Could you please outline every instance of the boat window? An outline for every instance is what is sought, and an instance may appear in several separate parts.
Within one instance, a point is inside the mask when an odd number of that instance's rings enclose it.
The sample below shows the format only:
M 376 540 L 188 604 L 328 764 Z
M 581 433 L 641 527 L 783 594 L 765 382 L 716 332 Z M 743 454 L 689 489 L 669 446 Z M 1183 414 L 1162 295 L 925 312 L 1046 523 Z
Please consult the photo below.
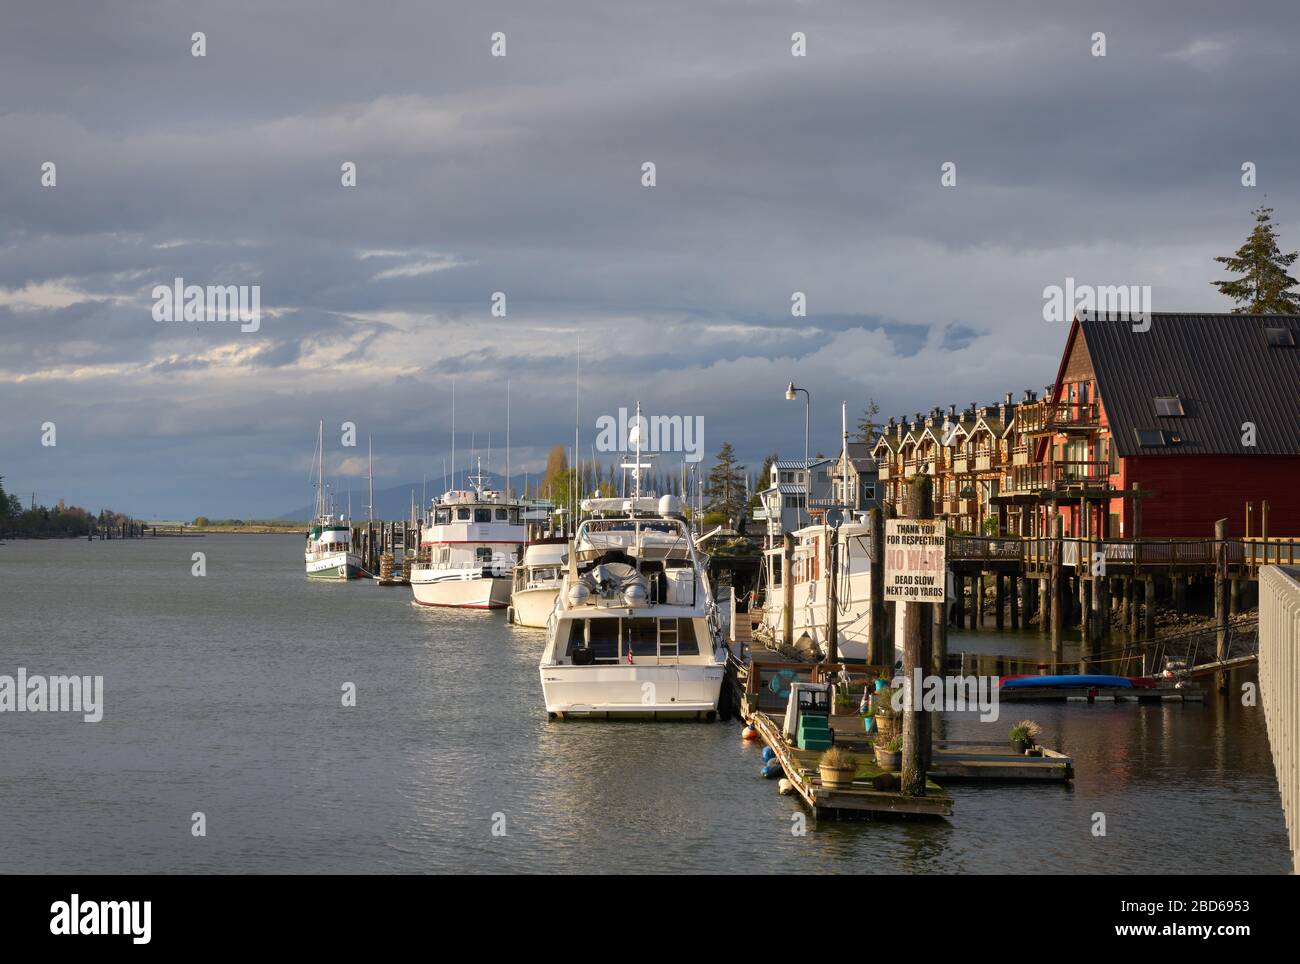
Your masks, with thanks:
M 487 523 L 492 521 L 491 513 L 491 509 L 485 508 L 476 508 L 474 511 L 474 521 L 477 523 Z
M 587 621 L 588 641 L 594 651 L 596 662 L 617 663 L 619 658 L 619 626 L 621 619 L 606 617 Z
M 516 508 L 511 508 L 509 512 L 509 521 L 511 525 L 518 525 L 520 522 L 519 510 Z
M 461 508 L 457 510 L 457 519 L 463 521 L 467 521 L 471 519 L 471 511 L 467 508 Z
M 680 656 L 694 656 L 699 655 L 699 649 L 695 631 L 694 619 L 680 618 L 677 620 L 678 638 L 678 651 Z
M 476 555 L 476 562 L 480 564 L 491 564 L 493 561 L 493 553 L 491 547 L 477 547 L 475 551 Z
M 632 618 L 623 621 L 625 628 L 625 638 L 633 656 L 653 656 L 657 654 L 658 640 L 658 620 L 651 618 Z
M 495 515 L 496 521 L 507 521 L 510 516 L 506 508 L 497 508 L 495 511 Z
M 451 513 L 450 509 L 439 509 L 436 511 L 435 522 L 440 525 L 451 523 Z

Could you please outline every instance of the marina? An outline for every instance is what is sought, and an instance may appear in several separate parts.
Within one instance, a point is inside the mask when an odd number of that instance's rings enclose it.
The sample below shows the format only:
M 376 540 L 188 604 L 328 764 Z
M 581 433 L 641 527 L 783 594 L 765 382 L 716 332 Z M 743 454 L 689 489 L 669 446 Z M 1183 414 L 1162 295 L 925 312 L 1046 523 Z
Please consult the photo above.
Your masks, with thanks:
M 781 872 L 1080 873 L 1286 873 L 1290 866 L 1286 826 L 1261 711 L 1216 698 L 1199 705 L 1040 704 L 1029 711 L 1044 727 L 1040 742 L 1069 756 L 1076 772 L 1071 783 L 933 780 L 953 799 L 950 818 L 864 821 L 810 820 L 804 838 L 791 835 L 792 818 L 808 808 L 760 776 L 762 742 L 741 740 L 741 722 L 547 722 L 537 684 L 545 633 L 507 624 L 504 613 L 413 607 L 407 594 L 305 580 L 293 563 L 302 535 L 217 535 L 198 540 L 210 557 L 206 580 L 189 575 L 190 542 L 168 539 L 86 543 L 61 540 L 25 544 L 23 557 L 0 553 L 0 576 L 8 587 L 6 665 L 51 670 L 79 660 L 105 676 L 105 721 L 96 726 L 34 714 L 10 715 L 0 736 L 7 761 L 27 775 L 27 793 L 11 796 L 5 826 L 27 842 L 22 857 L 7 849 L 2 868 L 105 872 L 424 872 L 448 868 L 480 871 Z M 1038 659 L 1048 648 L 1043 634 L 952 631 L 953 649 Z M 109 649 L 91 631 L 49 643 L 41 632 L 51 618 L 78 620 L 87 612 L 131 642 Z M 936 722 L 936 740 L 989 742 L 988 727 L 973 713 L 944 713 Z M 188 818 L 197 801 L 220 831 L 194 847 L 183 820 L 179 832 L 162 838 L 155 830 Z M 1099 807 L 1111 815 L 1108 837 L 1092 837 L 1089 819 Z M 301 612 L 334 627 L 303 642 Z M 357 685 L 357 707 L 341 709 L 338 687 L 347 680 Z M 85 590 L 74 599 L 59 589 L 57 574 L 80 580 Z M 57 793 L 74 767 L 84 793 Z M 508 836 L 490 836 L 493 813 L 505 814 Z

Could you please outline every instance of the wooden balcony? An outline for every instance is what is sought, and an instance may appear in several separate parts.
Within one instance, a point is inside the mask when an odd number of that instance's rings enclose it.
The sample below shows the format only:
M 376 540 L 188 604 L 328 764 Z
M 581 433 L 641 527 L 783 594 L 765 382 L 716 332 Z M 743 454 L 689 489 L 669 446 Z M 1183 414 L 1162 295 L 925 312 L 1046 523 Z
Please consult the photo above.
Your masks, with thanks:
M 893 465 L 891 461 L 886 460 L 882 460 L 877 463 L 878 471 L 878 478 L 882 480 L 886 480 L 893 477 Z
M 1087 432 L 1096 430 L 1099 426 L 1099 405 L 1095 403 L 1073 403 L 1066 402 L 1048 405 L 1048 428 L 1053 431 L 1064 432 Z
M 989 451 L 976 453 L 974 460 L 974 471 L 988 471 L 992 469 L 996 460 L 995 455 Z
M 967 455 L 963 454 L 958 454 L 953 456 L 952 463 L 952 471 L 956 474 L 962 474 L 967 472 L 969 460 Z
M 1028 492 L 1065 487 L 1104 488 L 1109 482 L 1109 465 L 1103 461 L 1063 461 L 1038 463 L 1023 465 L 1012 465 L 1009 472 L 1003 474 L 1003 492 Z

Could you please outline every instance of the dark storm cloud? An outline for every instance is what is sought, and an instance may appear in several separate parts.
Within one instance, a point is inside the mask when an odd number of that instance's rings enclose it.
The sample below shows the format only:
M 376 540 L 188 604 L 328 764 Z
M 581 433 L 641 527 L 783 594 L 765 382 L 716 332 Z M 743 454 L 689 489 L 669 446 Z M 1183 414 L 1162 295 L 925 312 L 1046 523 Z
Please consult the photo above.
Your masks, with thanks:
M 450 380 L 457 379 L 459 431 L 501 439 L 510 380 L 512 441 L 522 461 L 572 438 L 574 352 L 583 343 L 583 432 L 589 443 L 595 415 L 641 399 L 654 410 L 706 415 L 706 446 L 732 440 L 747 460 L 802 447 L 802 414 L 781 397 L 789 378 L 814 386 L 815 448 L 835 447 L 841 397 L 855 413 L 871 395 L 887 414 L 996 396 L 1051 379 L 1065 329 L 1041 321 L 1042 287 L 1065 280 L 1153 284 L 1156 309 L 1221 309 L 1211 257 L 1237 246 L 1265 192 L 1293 248 L 1300 208 L 1292 176 L 1296 30 L 1290 5 L 958 3 L 866 6 L 851 2 L 475 3 L 135 3 L 7 4 L 0 22 L 0 406 L 24 414 L 0 427 L 1 472 L 24 488 L 167 515 L 267 513 L 302 502 L 299 470 L 317 419 L 354 420 L 381 436 L 388 481 L 439 473 L 448 447 Z M 259 331 L 152 321 L 150 290 L 179 276 L 192 284 L 260 284 L 264 315 Z M 39 422 L 60 418 L 58 453 L 38 447 Z M 491 33 L 507 33 L 508 57 L 488 57 Z M 957 163 L 958 187 L 938 187 L 942 162 Z M 808 57 L 788 55 L 793 30 L 808 34 Z M 1244 161 L 1258 164 L 1260 188 L 1240 187 Z M 342 162 L 357 162 L 359 187 L 340 187 Z M 640 188 L 640 164 L 657 163 L 658 187 Z M 40 187 L 42 162 L 58 163 L 58 187 Z M 189 56 L 193 31 L 207 33 L 207 58 Z M 790 317 L 792 292 L 807 294 L 808 317 Z M 1090 57 L 1091 34 L 1106 31 L 1107 57 Z M 493 318 L 488 299 L 505 291 L 509 316 Z

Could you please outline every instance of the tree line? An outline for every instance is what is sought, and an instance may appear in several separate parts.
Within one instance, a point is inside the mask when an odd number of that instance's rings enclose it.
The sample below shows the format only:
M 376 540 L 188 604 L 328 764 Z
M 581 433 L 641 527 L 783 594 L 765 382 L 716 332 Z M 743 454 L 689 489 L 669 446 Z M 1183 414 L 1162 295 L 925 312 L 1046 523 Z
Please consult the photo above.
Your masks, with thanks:
M 0 475 L 0 536 L 11 538 L 58 538 L 85 537 L 91 530 L 92 525 L 98 528 L 123 525 L 130 519 L 126 515 L 105 509 L 96 514 L 77 506 L 67 506 L 61 498 L 53 508 L 42 505 L 29 505 L 26 509 L 17 495 L 6 492 Z

